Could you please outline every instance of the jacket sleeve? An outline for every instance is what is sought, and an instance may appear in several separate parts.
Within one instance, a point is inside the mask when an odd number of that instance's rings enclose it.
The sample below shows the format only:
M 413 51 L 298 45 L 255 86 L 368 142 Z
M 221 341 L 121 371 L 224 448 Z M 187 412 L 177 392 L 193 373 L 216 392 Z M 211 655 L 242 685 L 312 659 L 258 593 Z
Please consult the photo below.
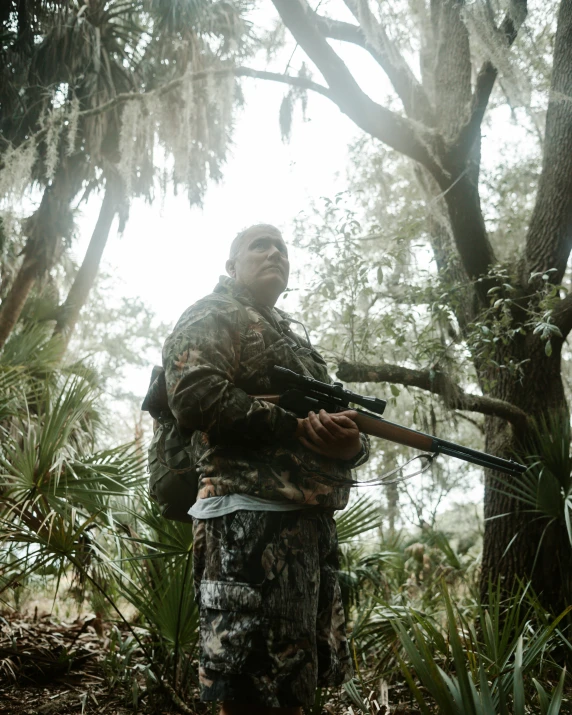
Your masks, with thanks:
M 368 461 L 369 457 L 370 449 L 370 440 L 367 434 L 363 433 L 360 433 L 361 448 L 359 452 L 350 460 L 348 460 L 347 464 L 351 469 L 355 469 L 363 464 Z
M 240 357 L 240 343 L 238 317 L 237 311 L 221 312 L 212 309 L 204 311 L 187 310 L 165 343 L 163 357 L 169 406 L 180 426 L 186 429 L 207 432 L 212 440 L 221 442 L 253 441 L 266 443 L 285 442 L 293 438 L 297 425 L 297 420 L 295 415 L 273 404 L 255 399 L 233 384 L 234 377 Z

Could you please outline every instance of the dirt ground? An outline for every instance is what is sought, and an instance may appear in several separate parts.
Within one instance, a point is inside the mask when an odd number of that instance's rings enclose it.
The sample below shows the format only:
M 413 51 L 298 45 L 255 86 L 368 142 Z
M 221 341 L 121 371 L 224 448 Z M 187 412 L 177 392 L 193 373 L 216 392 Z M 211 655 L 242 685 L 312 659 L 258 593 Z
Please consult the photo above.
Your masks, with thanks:
M 61 621 L 49 615 L 33 617 L 0 614 L 0 715 L 93 715 L 129 715 L 138 714 L 168 715 L 185 711 L 174 706 L 168 694 L 146 694 L 143 676 L 137 677 L 131 667 L 143 662 L 142 653 L 133 650 L 127 668 L 117 647 L 117 640 L 122 634 L 95 616 L 87 617 L 70 622 Z M 207 715 L 211 711 L 197 701 L 196 694 L 186 704 L 191 712 Z
M 0 715 L 172 715 L 176 713 L 206 715 L 218 713 L 218 707 L 199 703 L 197 688 L 191 688 L 182 703 L 168 690 L 154 688 L 147 692 L 143 672 L 147 663 L 143 653 L 133 641 L 130 648 L 125 647 L 130 634 L 113 624 L 103 622 L 100 616 L 84 616 L 68 622 L 49 614 L 39 615 L 36 608 L 33 614 L 0 613 Z M 336 699 L 326 703 L 321 715 L 350 715 L 355 712 L 348 703 Z M 402 715 L 414 715 L 415 711 L 404 704 L 390 711 Z M 377 708 L 372 705 L 371 715 L 388 715 L 385 707 Z

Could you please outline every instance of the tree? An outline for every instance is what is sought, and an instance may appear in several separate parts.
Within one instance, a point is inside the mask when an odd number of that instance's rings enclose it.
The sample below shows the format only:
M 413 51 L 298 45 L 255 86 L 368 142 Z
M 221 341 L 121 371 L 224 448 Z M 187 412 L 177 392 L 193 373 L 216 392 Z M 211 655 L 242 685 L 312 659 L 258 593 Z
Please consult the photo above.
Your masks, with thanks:
M 9 2 L 0 15 L 0 75 L 4 79 L 0 92 L 0 199 L 17 199 L 33 185 L 43 188 L 42 202 L 34 215 L 24 223 L 25 245 L 21 264 L 0 306 L 0 348 L 9 336 L 35 283 L 52 269 L 69 241 L 73 225 L 71 204 L 82 191 L 85 198 L 101 187 L 105 196 L 84 264 L 55 319 L 63 354 L 96 275 L 114 217 L 119 213 L 124 224 L 131 197 L 142 196 L 150 200 L 159 183 L 164 189 L 169 181 L 186 188 L 191 204 L 200 203 L 208 180 L 218 180 L 230 135 L 235 82 L 228 70 L 218 77 L 210 75 L 243 51 L 246 29 L 241 17 L 249 2 L 231 4 L 214 0 L 175 3 L 110 0 L 94 0 L 88 3 L 63 3 L 38 0 L 28 3 Z
M 572 325 L 572 299 L 561 289 L 571 247 L 572 171 L 572 0 L 562 0 L 554 5 L 556 20 L 546 28 L 553 41 L 550 92 L 543 133 L 543 156 L 534 205 L 518 243 L 517 260 L 502 259 L 486 228 L 480 192 L 481 128 L 498 76 L 527 17 L 527 0 L 513 0 L 504 14 L 494 2 L 467 5 L 460 0 L 438 0 L 395 3 L 406 20 L 409 43 L 406 52 L 380 5 L 362 0 L 344 0 L 355 21 L 347 22 L 315 12 L 305 0 L 272 0 L 286 28 L 326 81 L 318 89 L 368 135 L 414 161 L 416 177 L 428 207 L 427 225 L 441 284 L 447 288 L 457 342 L 469 348 L 481 395 L 468 393 L 444 371 L 414 370 L 403 365 L 340 365 L 339 376 L 346 380 L 386 381 L 412 386 L 441 395 L 452 408 L 485 414 L 486 450 L 506 456 L 521 450 L 535 422 L 549 411 L 569 416 L 561 374 L 561 351 Z M 560 611 L 572 595 L 572 555 L 563 524 L 532 520 L 511 494 L 499 489 L 495 474 L 485 475 L 485 532 L 482 575 L 483 593 L 490 578 L 503 577 L 509 585 L 515 577 L 530 578 L 547 606 Z M 393 105 L 401 104 L 401 111 L 372 101 L 331 44 L 330 39 L 356 44 L 368 51 L 387 76 L 393 89 Z M 406 60 L 415 49 L 419 58 L 420 80 Z M 478 33 L 471 31 L 476 17 L 483 32 L 479 46 Z

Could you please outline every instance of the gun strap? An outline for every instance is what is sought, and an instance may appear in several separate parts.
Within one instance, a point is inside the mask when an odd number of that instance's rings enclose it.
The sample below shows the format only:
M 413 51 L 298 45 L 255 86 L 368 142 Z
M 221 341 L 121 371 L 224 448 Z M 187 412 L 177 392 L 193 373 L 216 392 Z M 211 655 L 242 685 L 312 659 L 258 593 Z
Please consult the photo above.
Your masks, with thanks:
M 428 470 L 437 454 L 427 452 L 415 456 L 406 461 L 405 463 L 382 475 L 369 480 L 358 480 L 337 478 L 322 471 L 310 468 L 302 463 L 299 465 L 302 470 L 310 474 L 320 482 L 334 486 L 374 486 L 394 484 L 419 475 Z M 416 471 L 410 474 L 391 480 L 389 478 L 400 472 L 411 463 L 417 459 L 426 460 L 426 464 Z

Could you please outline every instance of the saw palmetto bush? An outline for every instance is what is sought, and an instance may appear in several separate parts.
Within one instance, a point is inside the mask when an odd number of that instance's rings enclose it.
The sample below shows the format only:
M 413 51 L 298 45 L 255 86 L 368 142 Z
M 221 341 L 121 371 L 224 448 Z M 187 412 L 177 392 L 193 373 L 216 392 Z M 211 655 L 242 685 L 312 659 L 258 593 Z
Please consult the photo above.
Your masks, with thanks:
M 564 711 L 563 696 L 566 668 L 561 668 L 554 656 L 563 657 L 562 649 L 568 649 L 568 656 L 572 648 L 559 627 L 567 612 L 552 620 L 546 618 L 541 605 L 535 597 L 526 594 L 526 587 L 521 587 L 508 599 L 503 599 L 501 588 L 490 592 L 488 607 L 477 604 L 474 618 L 468 618 L 454 608 L 449 592 L 445 586 L 441 589 L 446 617 L 442 620 L 411 612 L 405 619 L 395 619 L 393 623 L 402 651 L 397 656 L 401 670 L 422 713 L 428 715 L 436 709 L 446 715 L 486 715 L 493 712 L 502 715 L 521 715 L 533 711 L 555 715 Z M 554 682 L 548 693 L 545 685 Z
M 62 366 L 54 337 L 40 325 L 31 325 L 12 335 L 0 357 L 0 595 L 5 603 L 30 580 L 55 583 L 61 596 L 69 589 L 79 599 L 87 597 L 113 626 L 104 671 L 109 686 L 124 683 L 136 703 L 142 689 L 163 691 L 178 702 L 188 701 L 195 684 L 198 614 L 192 587 L 192 526 L 164 520 L 146 496 L 145 454 L 140 444 L 101 448 L 111 440 L 98 408 L 100 391 L 97 374 L 82 364 Z M 345 687 L 354 711 L 370 712 L 380 698 L 370 697 L 381 679 L 389 686 L 390 698 L 405 693 L 422 713 L 493 713 L 517 715 L 526 711 L 553 715 L 566 711 L 569 686 L 564 665 L 571 655 L 567 613 L 555 619 L 547 615 L 525 584 L 508 598 L 500 589 L 491 589 L 486 607 L 476 598 L 476 556 L 458 554 L 445 534 L 427 528 L 415 537 L 398 534 L 384 541 L 379 535 L 379 510 L 376 501 L 362 496 L 337 518 L 342 559 L 340 577 L 351 634 L 357 677 Z M 551 429 L 554 463 L 550 462 L 550 449 L 532 467 L 559 475 L 566 464 L 565 437 Z M 318 693 L 316 713 L 326 694 Z M 567 502 L 561 490 L 560 506 Z
M 535 423 L 531 436 L 525 445 L 526 460 L 529 466 L 519 483 L 510 485 L 500 475 L 497 479 L 497 490 L 503 493 L 511 493 L 517 500 L 523 512 L 527 513 L 532 521 L 538 522 L 541 526 L 541 541 L 535 554 L 534 564 L 536 568 L 541 569 L 546 567 L 538 557 L 542 542 L 549 542 L 554 539 L 563 540 L 572 549 L 572 465 L 570 421 L 565 414 L 557 411 L 548 413 Z M 550 568 L 558 569 L 564 584 L 571 584 L 572 574 L 569 573 L 568 564 L 559 560 L 550 564 Z
M 569 711 L 571 680 L 566 669 L 572 658 L 569 627 L 569 609 L 555 618 L 546 612 L 528 584 L 517 584 L 509 595 L 500 585 L 490 587 L 486 602 L 480 600 L 474 556 L 459 556 L 444 533 L 427 531 L 416 541 L 399 536 L 367 548 L 345 547 L 343 568 L 353 575 L 355 594 L 350 614 L 355 678 L 344 686 L 354 712 L 374 713 L 384 700 L 383 689 L 389 687 L 389 706 L 404 701 L 424 714 L 437 713 L 484 715 L 519 715 L 530 712 L 554 715 Z
M 71 564 L 78 568 L 97 556 L 99 547 L 93 535 L 108 509 L 112 498 L 124 495 L 141 477 L 140 456 L 132 445 L 100 450 L 95 446 L 99 423 L 95 402 L 98 392 L 95 376 L 80 365 L 68 370 L 55 370 L 50 362 L 53 346 L 51 339 L 38 335 L 35 328 L 28 333 L 14 336 L 13 342 L 36 343 L 35 359 L 28 365 L 16 361 L 20 347 L 8 344 L 0 362 L 0 380 L 3 386 L 0 457 L 2 501 L 1 525 L 6 554 L 11 554 L 10 568 L 19 579 L 48 566 Z M 2 574 L 6 584 L 10 583 L 2 563 Z
M 97 409 L 100 392 L 97 376 L 83 365 L 55 368 L 59 348 L 43 328 L 36 327 L 12 336 L 0 358 L 0 596 L 6 604 L 15 588 L 22 589 L 30 578 L 54 583 L 63 596 L 71 579 L 74 593 L 81 599 L 90 595 L 109 618 L 123 623 L 143 653 L 151 679 L 160 682 L 172 675 L 162 666 L 171 665 L 175 674 L 180 670 L 181 654 L 191 652 L 196 642 L 197 620 L 192 594 L 190 564 L 192 539 L 189 525 L 171 524 L 157 516 L 145 495 L 145 455 L 138 443 L 101 449 L 106 434 Z M 27 363 L 19 357 L 33 355 Z

